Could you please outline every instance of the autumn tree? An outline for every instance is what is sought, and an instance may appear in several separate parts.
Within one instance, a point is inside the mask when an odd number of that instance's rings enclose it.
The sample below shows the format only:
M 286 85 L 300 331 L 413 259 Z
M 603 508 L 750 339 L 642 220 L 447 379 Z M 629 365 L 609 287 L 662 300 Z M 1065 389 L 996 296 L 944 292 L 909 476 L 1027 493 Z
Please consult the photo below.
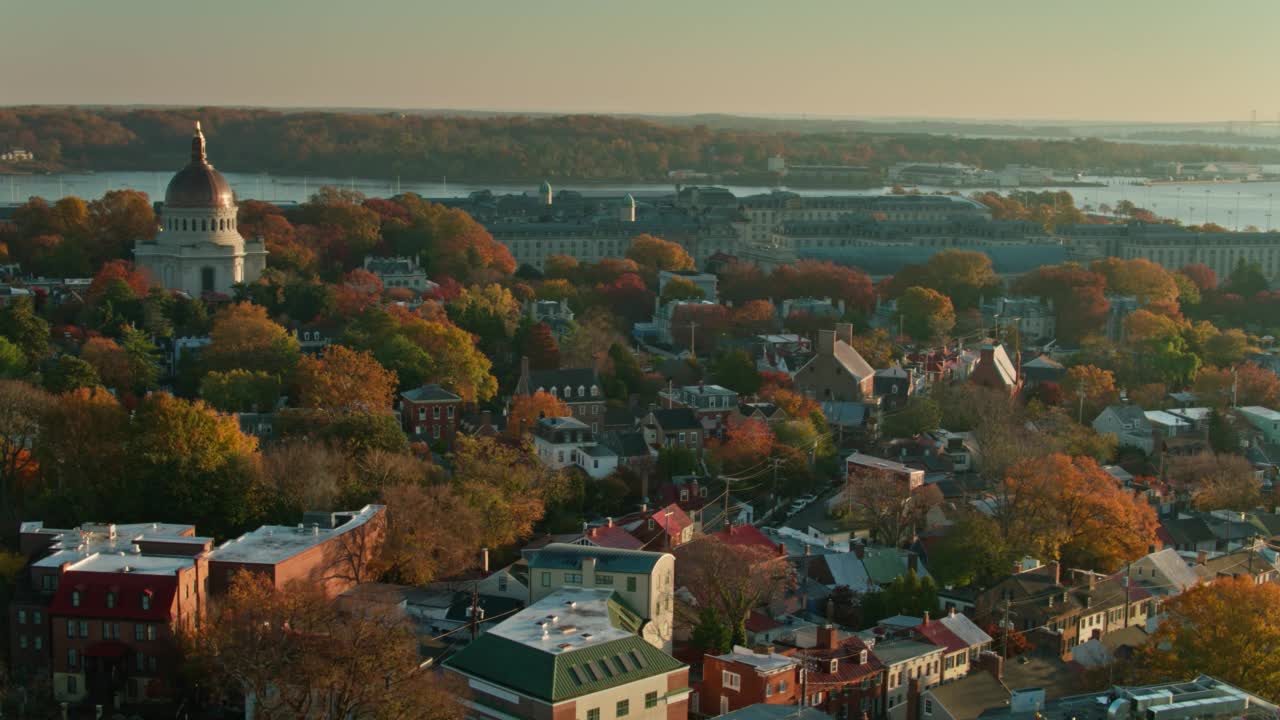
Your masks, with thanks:
M 349 325 L 343 343 L 353 348 L 370 351 L 382 366 L 396 373 L 402 388 L 417 387 L 425 383 L 438 383 L 470 402 L 487 400 L 497 393 L 497 380 L 492 376 L 492 363 L 477 347 L 473 336 L 445 319 L 429 319 L 400 308 L 371 308 Z
M 1216 273 L 1206 265 L 1202 263 L 1193 263 L 1183 267 L 1180 272 L 1187 277 L 1194 283 L 1201 293 L 1208 293 L 1217 289 L 1217 280 Z
M 1206 674 L 1264 697 L 1280 698 L 1280 664 L 1274 660 L 1280 649 L 1280 586 L 1268 583 L 1256 584 L 1252 576 L 1243 574 L 1192 588 L 1162 605 L 1163 619 L 1150 641 L 1143 645 L 1135 659 L 1136 674 L 1143 683 L 1175 681 Z
M 464 211 L 427 201 L 411 192 L 396 197 L 395 201 L 408 210 L 411 223 L 406 231 L 394 234 L 389 239 L 396 254 L 419 256 L 432 276 L 445 276 L 455 278 L 464 284 L 493 280 L 510 275 L 515 271 L 515 261 L 507 247 L 494 239 L 487 230 Z
M 887 331 L 880 328 L 876 328 L 864 333 L 854 335 L 852 345 L 873 368 L 886 368 L 891 365 L 897 352 Z
M 1106 279 L 1101 275 L 1078 266 L 1071 264 L 1041 267 L 1020 277 L 1013 287 L 1015 293 L 1035 296 L 1053 303 L 1058 339 L 1064 343 L 1074 344 L 1080 342 L 1084 337 L 1101 329 L 1106 321 L 1109 305 L 1106 295 Z
M 685 625 L 694 625 L 700 608 L 711 607 L 731 629 L 732 644 L 746 643 L 746 622 L 751 611 L 777 600 L 794 584 L 793 574 L 784 557 L 777 555 L 773 549 L 755 545 L 733 544 L 722 541 L 718 536 L 710 535 L 676 547 L 676 586 L 688 589 L 696 603 L 692 608 L 682 604 L 678 609 Z
M 383 490 L 382 501 L 387 507 L 386 537 L 379 551 L 378 566 L 387 582 L 421 586 L 438 578 L 450 577 L 479 565 L 484 522 L 478 510 L 469 504 L 449 485 L 398 484 Z
M 548 505 L 560 499 L 565 488 L 562 476 L 541 464 L 526 445 L 514 447 L 494 439 L 459 437 L 453 457 L 455 491 L 484 518 L 479 540 L 485 546 L 494 548 L 508 545 L 531 535 L 534 526 L 546 513 Z
M 318 589 L 304 587 L 276 588 L 269 578 L 244 570 L 233 577 L 228 593 L 210 606 L 206 621 L 190 628 L 182 635 L 189 662 L 200 675 L 211 679 L 210 689 L 254 698 L 254 714 L 267 719 L 332 714 L 343 717 L 365 717 L 392 720 L 462 720 L 464 714 L 448 682 L 420 668 L 418 637 L 408 617 L 394 608 L 394 603 L 355 606 L 331 603 Z
M 1249 461 L 1240 455 L 1228 454 L 1202 453 L 1198 455 L 1169 458 L 1166 468 L 1168 481 L 1181 489 L 1190 496 L 1196 508 L 1205 511 L 1224 509 L 1240 511 L 1252 510 L 1259 505 L 1262 499 L 1262 485 Z
M 81 350 L 80 357 L 94 368 L 99 378 L 106 387 L 127 390 L 131 388 L 132 384 L 128 359 L 123 349 L 113 339 L 102 337 L 89 338 Z
M 246 303 L 240 303 L 226 307 L 215 317 L 210 333 L 210 344 L 201 350 L 202 363 L 208 371 L 225 371 L 237 369 L 262 371 L 281 377 L 290 373 L 299 359 L 299 344 L 295 337 L 268 317 L 263 307 Z
M 1211 336 L 1204 344 L 1203 358 L 1206 363 L 1222 367 L 1227 367 L 1240 362 L 1249 348 L 1248 339 L 1244 332 L 1238 329 L 1231 328 Z
M 652 317 L 655 296 L 638 273 L 626 273 L 607 283 L 600 283 L 595 286 L 594 292 L 603 306 L 628 323 L 640 322 Z
M 898 547 L 911 538 L 923 522 L 929 510 L 939 505 L 943 499 L 936 485 L 922 485 L 912 489 L 902 478 L 864 468 L 850 473 L 846 480 L 842 496 L 844 505 L 839 512 L 869 524 L 873 537 L 883 544 L 892 547 Z
M 955 325 L 955 313 L 950 299 L 935 290 L 919 287 L 912 287 L 905 290 L 897 302 L 897 315 L 904 332 L 913 339 L 925 343 L 930 343 L 944 338 Z
M 549 326 L 545 323 L 539 322 L 531 326 L 524 344 L 524 354 L 529 360 L 530 368 L 534 370 L 554 370 L 560 368 L 560 351 L 555 338 Z
M 635 262 L 646 276 L 652 280 L 656 278 L 660 270 L 672 271 L 693 270 L 695 266 L 693 259 L 681 245 L 647 234 L 641 234 L 632 239 L 624 257 Z
M 136 189 L 108 190 L 101 198 L 88 203 L 88 226 L 92 229 L 88 255 L 90 263 L 95 266 L 107 260 L 128 257 L 135 242 L 150 240 L 155 237 L 158 225 L 152 205 L 146 194 Z
M 25 506 L 25 500 L 35 489 L 31 484 L 37 473 L 38 465 L 30 450 L 31 440 L 39 437 L 43 417 L 51 399 L 43 392 L 21 381 L 3 380 L 0 384 L 0 515 L 5 527 L 4 534 L 8 535 L 14 523 L 22 519 L 20 514 Z
M 1005 483 L 1005 492 L 998 512 L 1011 518 L 1013 527 L 1017 527 L 1016 542 L 1041 557 L 1054 559 L 1078 567 L 1095 567 L 1110 572 L 1125 561 L 1142 555 L 1155 538 L 1156 520 L 1151 506 L 1124 489 L 1091 458 L 1054 454 L 1047 457 L 1024 461 L 1013 467 Z
M 568 417 L 573 414 L 569 407 L 563 400 L 541 389 L 530 395 L 522 395 L 514 398 L 506 423 L 506 434 L 512 438 L 521 438 L 531 432 L 540 418 Z
M 1113 294 L 1133 296 L 1142 304 L 1160 301 L 1172 301 L 1177 299 L 1178 295 L 1177 285 L 1170 273 L 1163 266 L 1143 258 L 1124 259 L 1115 257 L 1109 257 L 1092 262 L 1090 270 L 1104 277 L 1108 291 Z
M 1092 365 L 1077 365 L 1068 369 L 1061 383 L 1063 399 L 1077 406 L 1077 420 L 1082 422 L 1085 411 L 1092 417 L 1117 396 L 1115 377 L 1112 372 Z
M 923 432 L 940 428 L 942 414 L 941 410 L 935 401 L 926 397 L 913 397 L 903 408 L 886 414 L 880 427 L 881 432 L 886 436 L 892 438 L 907 438 L 916 436 Z
M 44 483 L 41 503 L 45 508 L 46 522 L 62 521 L 70 525 L 85 517 L 127 517 L 141 515 L 143 499 L 133 486 L 133 471 L 128 462 L 127 449 L 133 430 L 128 412 L 115 396 L 101 388 L 84 388 L 47 399 L 40 420 L 42 430 L 30 450 L 39 464 Z
M 327 347 L 319 357 L 303 356 L 298 364 L 296 373 L 300 405 L 304 407 L 345 411 L 368 412 L 389 412 L 394 402 L 397 380 L 395 373 L 382 367 L 371 353 L 334 344 Z
M 934 254 L 922 265 L 904 267 L 893 279 L 893 294 L 898 295 L 913 286 L 930 288 L 950 298 L 957 309 L 975 308 L 983 294 L 997 292 L 1001 284 L 993 268 L 990 257 L 984 252 L 968 250 L 947 249 Z
M 777 266 L 769 277 L 769 285 L 772 289 L 772 295 L 777 299 L 808 297 L 827 298 L 844 302 L 846 311 L 869 311 L 874 303 L 875 293 L 869 276 L 863 270 L 837 265 L 831 262 L 805 259 L 792 264 Z
M 34 305 L 30 298 L 18 296 L 0 308 L 0 336 L 6 338 L 20 349 L 25 357 L 29 367 L 34 368 L 49 354 L 49 323 L 35 313 Z
M 982 585 L 1007 573 L 1013 557 L 1013 551 L 1007 543 L 997 523 L 985 514 L 972 508 L 958 508 L 952 525 L 947 528 L 945 534 L 929 551 L 928 566 L 930 573 L 943 585 L 961 587 L 976 584 Z
M 739 421 L 731 422 L 726 430 L 724 438 L 711 441 L 708 450 L 724 472 L 731 473 L 739 472 L 757 465 L 768 456 L 774 444 L 775 436 L 767 422 L 758 419 L 748 418 Z
M 610 347 L 626 340 L 617 329 L 617 318 L 603 308 L 597 306 L 589 309 L 577 317 L 574 325 L 563 339 L 559 342 L 560 360 L 563 366 L 571 368 L 593 368 L 600 372 L 605 372 L 611 364 L 608 352 Z

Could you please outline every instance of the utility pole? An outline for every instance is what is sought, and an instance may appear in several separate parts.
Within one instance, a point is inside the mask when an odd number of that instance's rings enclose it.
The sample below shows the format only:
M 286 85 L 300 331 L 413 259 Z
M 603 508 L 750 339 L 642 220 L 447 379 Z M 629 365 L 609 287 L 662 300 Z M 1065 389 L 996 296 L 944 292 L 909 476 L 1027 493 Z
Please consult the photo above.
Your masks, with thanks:
M 1079 424 L 1083 425 L 1082 416 L 1083 418 L 1083 403 L 1085 396 L 1085 391 L 1083 385 L 1077 389 L 1077 393 L 1079 401 L 1078 420 Z
M 1003 635 L 1003 657 L 1008 658 L 1008 648 L 1010 628 L 1010 622 L 1009 618 L 1010 612 L 1010 605 L 1007 598 L 1004 602 L 1004 617 L 1002 629 Z
M 696 341 L 696 328 L 698 324 L 696 321 L 689 321 L 690 333 L 690 354 L 696 359 L 697 355 L 695 339 Z

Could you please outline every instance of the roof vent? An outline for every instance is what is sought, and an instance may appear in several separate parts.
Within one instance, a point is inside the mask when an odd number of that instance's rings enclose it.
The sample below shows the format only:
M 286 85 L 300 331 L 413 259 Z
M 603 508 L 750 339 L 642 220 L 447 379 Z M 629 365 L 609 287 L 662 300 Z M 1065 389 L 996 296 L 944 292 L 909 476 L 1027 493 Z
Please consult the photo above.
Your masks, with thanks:
M 299 534 L 305 533 L 305 529 L 303 523 L 298 523 L 296 530 Z
M 570 600 L 563 603 L 567 606 L 571 608 L 576 608 L 576 601 Z
M 593 637 L 593 633 L 585 632 L 587 633 L 582 633 L 582 637 L 587 640 L 589 640 Z
M 557 646 L 557 647 L 562 650 L 570 649 L 573 646 L 569 643 L 562 643 Z
M 136 555 L 141 553 L 141 549 L 139 545 L 133 543 L 130 547 L 131 552 Z

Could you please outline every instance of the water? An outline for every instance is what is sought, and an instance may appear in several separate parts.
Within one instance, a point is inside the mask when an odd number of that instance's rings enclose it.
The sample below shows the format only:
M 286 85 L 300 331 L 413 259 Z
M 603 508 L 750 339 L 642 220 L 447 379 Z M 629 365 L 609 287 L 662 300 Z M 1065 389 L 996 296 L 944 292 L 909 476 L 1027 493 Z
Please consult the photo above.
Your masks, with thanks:
M 1280 194 L 1280 182 L 1233 183 L 1143 186 L 1134 184 L 1134 178 L 1084 178 L 1107 184 L 1102 187 L 1033 188 L 1037 190 L 1064 190 L 1072 194 L 1079 206 L 1115 205 L 1126 199 L 1161 216 L 1176 218 L 1187 224 L 1213 222 L 1233 230 L 1253 225 L 1263 229 L 1280 227 L 1280 217 L 1273 217 Z M 136 189 L 160 200 L 172 172 L 135 172 L 77 173 L 0 177 L 0 201 L 21 202 L 34 195 L 54 199 L 70 194 L 87 199 L 98 198 L 110 189 Z M 395 179 L 272 176 L 237 173 L 224 173 L 239 198 L 300 202 L 324 184 L 353 189 L 372 197 L 389 197 L 397 192 Z M 428 198 L 463 197 L 476 190 L 488 189 L 497 194 L 536 192 L 536 185 L 485 185 L 441 182 L 402 182 L 399 191 L 414 192 Z M 630 192 L 639 197 L 670 194 L 675 184 L 649 183 L 608 183 L 602 184 L 570 183 L 555 189 L 574 189 L 586 194 L 617 195 Z M 794 190 L 802 195 L 874 195 L 888 192 L 888 188 L 865 190 L 834 190 L 803 188 Z M 771 191 L 770 187 L 726 185 L 738 197 Z M 959 191 L 965 194 L 995 188 L 964 188 Z M 919 188 L 924 192 L 947 188 Z

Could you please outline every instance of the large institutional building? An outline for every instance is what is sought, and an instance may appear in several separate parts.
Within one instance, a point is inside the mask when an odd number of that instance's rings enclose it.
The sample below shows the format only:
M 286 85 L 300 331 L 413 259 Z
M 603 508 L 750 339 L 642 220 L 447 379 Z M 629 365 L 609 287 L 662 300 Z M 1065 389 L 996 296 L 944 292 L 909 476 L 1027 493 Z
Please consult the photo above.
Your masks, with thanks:
M 230 184 L 208 161 L 204 136 L 196 122 L 189 163 L 174 176 L 168 185 L 161 214 L 161 227 L 154 240 L 138 242 L 134 251 L 137 265 L 147 270 L 165 287 L 198 296 L 208 293 L 229 294 L 236 283 L 252 282 L 257 279 L 265 267 L 266 251 L 262 240 L 245 241 L 237 229 L 237 205 Z

